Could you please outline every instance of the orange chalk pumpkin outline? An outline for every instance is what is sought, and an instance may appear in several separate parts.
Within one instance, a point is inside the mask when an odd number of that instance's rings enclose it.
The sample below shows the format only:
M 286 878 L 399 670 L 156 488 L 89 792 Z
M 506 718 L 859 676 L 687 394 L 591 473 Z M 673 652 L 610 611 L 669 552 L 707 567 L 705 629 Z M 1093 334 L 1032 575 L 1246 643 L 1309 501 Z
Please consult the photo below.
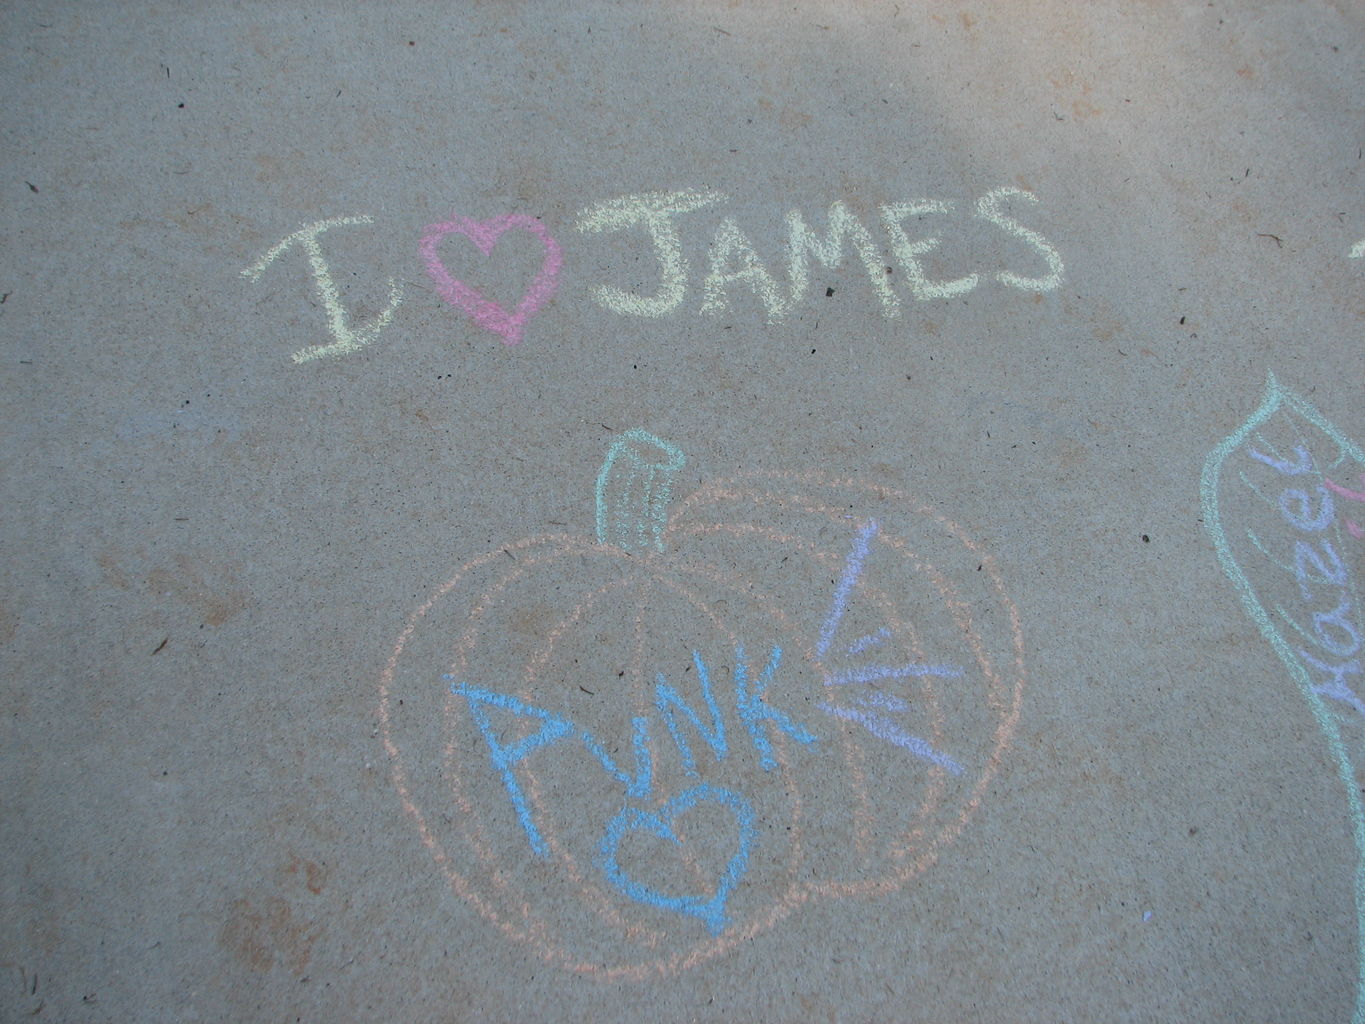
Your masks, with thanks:
M 765 472 L 716 481 L 670 506 L 670 484 L 682 466 L 682 452 L 642 431 L 630 431 L 615 442 L 598 478 L 598 540 L 558 534 L 527 538 L 474 559 L 437 590 L 409 619 L 381 676 L 378 717 L 395 787 L 434 861 L 454 892 L 508 937 L 531 946 L 547 963 L 601 980 L 641 980 L 686 970 L 764 932 L 809 901 L 886 895 L 924 871 L 959 836 L 984 797 L 1017 725 L 1025 677 L 1019 618 L 990 556 L 948 519 L 905 493 L 848 480 Z M 818 755 L 773 736 L 778 772 L 754 777 L 771 788 L 780 776 L 790 807 L 789 851 L 783 868 L 764 877 L 765 905 L 734 914 L 735 923 L 718 935 L 699 935 L 683 950 L 669 951 L 686 929 L 656 924 L 661 912 L 626 901 L 559 836 L 542 772 L 533 757 L 517 769 L 551 855 L 555 883 L 574 894 L 614 938 L 613 949 L 579 949 L 519 878 L 518 861 L 532 860 L 523 843 L 511 859 L 489 834 L 490 822 L 465 782 L 489 773 L 486 749 L 460 749 L 456 724 L 468 711 L 440 676 L 469 680 L 481 645 L 520 583 L 571 579 L 574 564 L 607 559 L 612 578 L 590 590 L 555 621 L 519 671 L 517 698 L 545 706 L 544 681 L 560 642 L 570 642 L 602 601 L 635 607 L 626 691 L 635 695 L 637 715 L 649 712 L 645 677 L 647 601 L 623 601 L 631 589 L 672 595 L 733 646 L 748 640 L 751 661 L 763 662 L 762 642 L 780 635 L 785 659 L 829 678 L 816 655 L 816 630 L 797 621 L 734 566 L 691 563 L 682 552 L 709 541 L 767 548 L 800 557 L 831 579 L 838 576 L 847 552 L 842 538 L 827 550 L 807 537 L 747 519 L 792 516 L 848 534 L 857 523 L 850 506 L 885 506 L 954 539 L 969 553 L 998 613 L 1008 649 L 991 649 L 973 618 L 974 607 L 944 573 L 894 529 L 877 533 L 878 556 L 931 585 L 974 662 L 991 726 L 984 755 L 954 786 L 956 814 L 939 819 L 951 780 L 944 769 L 913 762 L 924 791 L 916 809 L 885 838 L 868 769 L 870 736 L 837 723 Z M 453 602 L 460 628 L 450 639 L 441 663 L 420 671 L 420 685 L 441 688 L 445 738 L 436 785 L 449 806 L 418 805 L 416 773 L 431 771 L 426 760 L 403 748 L 419 714 L 394 695 L 401 661 Z M 794 758 L 828 762 L 834 749 L 850 781 L 851 849 L 842 870 L 814 876 L 804 863 L 806 807 Z M 885 618 L 891 639 L 924 662 L 923 639 L 897 602 L 903 594 L 862 580 L 858 599 Z M 746 602 L 746 617 L 763 619 L 773 629 L 769 637 L 738 636 L 705 598 L 717 592 Z M 930 745 L 942 750 L 947 722 L 934 678 L 916 679 L 919 721 L 928 720 Z M 509 693 L 515 683 L 505 675 L 481 685 Z M 470 606 L 456 600 L 467 590 L 478 594 Z M 493 813 L 506 814 L 505 798 Z

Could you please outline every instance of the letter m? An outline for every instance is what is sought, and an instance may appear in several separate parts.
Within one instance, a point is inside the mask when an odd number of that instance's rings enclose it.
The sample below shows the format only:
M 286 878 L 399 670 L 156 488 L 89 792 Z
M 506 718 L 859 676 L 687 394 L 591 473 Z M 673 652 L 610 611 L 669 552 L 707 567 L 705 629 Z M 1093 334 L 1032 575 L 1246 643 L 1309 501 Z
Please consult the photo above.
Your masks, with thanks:
M 899 300 L 886 279 L 882 254 L 877 248 L 869 231 L 853 214 L 842 201 L 836 201 L 829 207 L 826 233 L 822 239 L 808 226 L 799 210 L 791 210 L 787 216 L 789 234 L 788 259 L 793 305 L 804 297 L 809 284 L 809 262 L 811 255 L 829 270 L 842 265 L 846 239 L 850 237 L 882 305 L 883 315 L 890 319 L 899 315 Z

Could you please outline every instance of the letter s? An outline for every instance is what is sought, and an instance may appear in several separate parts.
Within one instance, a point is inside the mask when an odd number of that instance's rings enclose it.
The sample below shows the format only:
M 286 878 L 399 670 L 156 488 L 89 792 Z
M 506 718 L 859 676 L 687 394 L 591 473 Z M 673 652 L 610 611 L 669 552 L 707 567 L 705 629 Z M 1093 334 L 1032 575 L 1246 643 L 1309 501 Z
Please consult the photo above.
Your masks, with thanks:
M 1001 211 L 1002 204 L 1011 198 L 1018 197 L 1037 202 L 1037 197 L 1025 190 L 1011 186 L 1004 186 L 991 191 L 978 199 L 976 215 L 1000 228 L 1007 233 L 1028 243 L 1046 260 L 1050 271 L 1046 277 L 1028 278 L 1009 271 L 1000 271 L 996 278 L 1003 283 L 1023 290 L 1041 292 L 1053 290 L 1060 285 L 1064 271 L 1063 261 L 1058 253 L 1042 235 L 1024 226 Z

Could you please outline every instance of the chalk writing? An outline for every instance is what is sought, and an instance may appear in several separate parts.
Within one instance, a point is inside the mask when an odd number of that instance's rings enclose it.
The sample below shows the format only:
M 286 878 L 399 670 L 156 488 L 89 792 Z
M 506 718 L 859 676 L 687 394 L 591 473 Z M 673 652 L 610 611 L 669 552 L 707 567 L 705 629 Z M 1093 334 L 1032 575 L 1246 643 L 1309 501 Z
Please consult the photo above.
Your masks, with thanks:
M 697 777 L 697 765 L 685 732 L 678 720 L 679 715 L 691 724 L 697 733 L 708 745 L 717 761 L 724 760 L 728 750 L 724 719 L 714 695 L 709 672 L 699 653 L 694 652 L 693 656 L 704 703 L 709 713 L 709 725 L 703 724 L 700 717 L 675 689 L 669 686 L 664 675 L 660 673 L 656 676 L 655 706 L 661 714 L 681 757 L 684 771 L 690 777 Z
M 562 260 L 559 246 L 543 225 L 535 218 L 521 214 L 504 214 L 481 222 L 457 216 L 446 222 L 429 225 L 421 238 L 419 249 L 428 273 L 436 284 L 438 293 L 446 302 L 463 311 L 479 326 L 501 336 L 506 344 L 515 345 L 522 339 L 526 323 L 556 291 Z M 447 234 L 460 234 L 470 239 L 487 257 L 503 234 L 512 229 L 521 230 L 534 236 L 544 248 L 543 264 L 513 311 L 509 312 L 464 282 L 451 276 L 439 256 L 438 247 Z
M 732 218 L 724 218 L 717 230 L 711 246 L 710 269 L 703 286 L 702 313 L 718 314 L 729 310 L 725 291 L 731 283 L 747 283 L 765 306 L 768 323 L 774 323 L 786 314 L 787 304 L 776 281 L 763 266 L 754 247 Z M 738 269 L 728 269 L 733 262 Z
M 571 723 L 544 709 L 530 706 L 514 698 L 457 682 L 452 685 L 452 691 L 466 698 L 471 716 L 477 724 L 487 746 L 494 769 L 499 773 L 510 800 L 534 853 L 543 857 L 549 856 L 549 849 L 536 827 L 513 768 L 535 750 L 574 734 L 575 730 Z M 538 730 L 511 745 L 504 745 L 498 737 L 487 711 L 488 706 L 502 708 L 516 715 L 540 720 L 542 724 Z
M 781 657 L 781 649 L 775 646 L 764 669 L 750 690 L 742 646 L 736 649 L 735 679 L 737 712 L 749 731 L 753 743 L 760 756 L 760 765 L 764 771 L 771 771 L 776 765 L 771 744 L 764 727 L 765 723 L 802 744 L 812 744 L 817 738 L 780 711 L 768 705 L 764 699 L 764 694 L 771 681 Z
M 1058 289 L 1066 271 L 1060 253 L 1040 232 L 1016 219 L 1016 207 L 1039 202 L 1031 192 L 1008 185 L 981 195 L 966 214 L 951 200 L 928 198 L 884 203 L 878 209 L 885 247 L 842 199 L 828 204 L 822 233 L 799 208 L 785 214 L 785 275 L 773 270 L 737 217 L 722 215 L 709 234 L 708 265 L 693 309 L 702 316 L 731 313 L 733 304 L 751 291 L 769 324 L 780 323 L 809 300 L 813 263 L 837 272 L 852 254 L 866 276 L 881 316 L 891 321 L 902 315 L 904 293 L 917 302 L 951 299 L 976 290 L 985 280 L 1032 293 Z M 459 216 L 424 227 L 416 248 L 439 297 L 479 328 L 491 332 L 511 347 L 522 342 L 529 323 L 558 292 L 565 257 L 550 229 L 539 218 L 509 212 L 482 220 Z M 658 318 L 679 312 L 687 304 L 691 269 L 684 253 L 683 229 L 698 211 L 725 206 L 729 196 L 707 188 L 629 194 L 592 204 L 577 212 L 571 223 L 580 236 L 644 233 L 654 250 L 647 279 L 657 277 L 657 284 L 636 283 L 630 288 L 599 282 L 588 285 L 588 293 L 599 306 L 619 316 Z M 286 250 L 297 245 L 307 256 L 332 341 L 303 349 L 292 355 L 296 364 L 354 352 L 373 342 L 392 321 L 404 289 L 391 276 L 389 305 L 365 325 L 352 326 L 319 240 L 331 228 L 374 223 L 371 216 L 343 216 L 313 222 L 281 241 L 241 274 L 254 281 Z M 926 262 L 945 240 L 942 231 L 912 238 L 910 221 L 964 217 L 988 225 L 1020 244 L 1044 273 L 1026 274 L 1010 269 L 940 279 L 932 277 Z M 509 230 L 532 236 L 542 249 L 541 265 L 513 308 L 507 309 L 449 270 L 439 251 L 451 234 L 466 238 L 487 258 Z M 906 285 L 898 290 L 893 272 L 898 267 Z
M 1064 271 L 1064 266 L 1059 254 L 1038 232 L 1026 227 L 1004 213 L 1002 206 L 1012 198 L 1026 199 L 1037 203 L 1037 197 L 1023 189 L 1006 186 L 992 191 L 978 200 L 977 215 L 1030 245 L 1040 254 L 1048 265 L 1049 272 L 1045 277 L 1029 278 L 1010 271 L 1001 271 L 996 276 L 1001 283 L 1024 290 L 1042 292 L 1053 290 L 1060 285 Z
M 672 311 L 684 300 L 689 269 L 673 217 L 725 200 L 727 196 L 708 190 L 683 190 L 672 192 L 656 192 L 625 196 L 594 205 L 580 212 L 575 225 L 579 231 L 591 233 L 641 227 L 650 234 L 659 266 L 659 290 L 655 296 L 644 297 L 607 285 L 599 285 L 593 290 L 594 297 L 604 307 L 619 314 L 652 317 L 664 316 Z
M 729 290 L 736 284 L 750 289 L 759 300 L 770 324 L 782 320 L 808 294 L 811 257 L 830 270 L 840 266 L 849 243 L 866 272 L 885 319 L 901 316 L 901 300 L 887 278 L 891 267 L 870 233 L 842 200 L 829 206 L 824 237 L 813 231 L 799 208 L 787 213 L 787 289 L 764 264 L 756 247 L 733 217 L 723 217 L 712 234 L 709 271 L 703 281 L 699 313 L 713 315 L 729 311 Z M 660 317 L 676 311 L 686 299 L 688 271 L 676 216 L 729 201 L 727 196 L 714 192 L 684 191 L 623 196 L 582 210 L 575 223 L 580 232 L 597 233 L 605 230 L 644 227 L 651 236 L 659 266 L 659 293 L 646 297 L 609 285 L 596 285 L 592 294 L 601 306 L 621 315 Z M 977 272 L 949 280 L 930 280 L 922 258 L 940 246 L 943 237 L 934 235 L 912 240 L 904 227 L 907 219 L 954 214 L 956 205 L 946 200 L 924 199 L 883 204 L 879 210 L 892 257 L 904 272 L 914 299 L 922 301 L 955 297 L 976 289 L 981 279 Z M 1008 185 L 991 191 L 977 199 L 973 216 L 1025 244 L 1043 261 L 1048 273 L 1032 278 L 1007 269 L 993 275 L 1000 284 L 1025 291 L 1044 292 L 1059 288 L 1065 269 L 1060 254 L 1041 234 L 1011 216 L 1008 209 L 1014 201 L 1038 202 L 1036 195 Z
M 1017 722 L 1023 682 L 1022 637 L 989 555 L 928 506 L 894 490 L 811 476 L 753 474 L 712 481 L 679 500 L 671 492 L 685 462 L 681 449 L 641 429 L 611 442 L 596 480 L 596 537 L 549 535 L 508 543 L 467 564 L 417 611 L 401 634 L 380 682 L 380 729 L 400 798 L 439 870 L 464 903 L 554 965 L 594 978 L 641 978 L 682 971 L 736 947 L 811 902 L 886 894 L 928 868 L 960 835 L 991 785 Z M 847 515 L 876 502 L 876 519 Z
M 977 287 L 979 276 L 974 273 L 949 281 L 930 281 L 920 259 L 938 247 L 942 241 L 940 237 L 932 236 L 911 242 L 902 222 L 909 217 L 921 217 L 932 214 L 949 214 L 953 208 L 952 203 L 936 200 L 923 200 L 916 202 L 886 204 L 881 210 L 884 225 L 890 239 L 892 252 L 909 279 L 914 297 L 918 300 L 946 298 L 969 292 Z
M 483 737 L 493 769 L 497 772 L 534 854 L 545 858 L 550 852 L 537 827 L 513 768 L 532 753 L 566 739 L 577 739 L 610 776 L 624 785 L 624 796 L 646 798 L 653 795 L 654 761 L 649 745 L 650 721 L 646 716 L 632 719 L 635 775 L 626 775 L 591 733 L 547 709 L 532 706 L 510 695 L 501 694 L 457 680 L 447 673 L 442 676 L 451 682 L 451 692 L 466 699 L 470 714 Z M 767 665 L 751 691 L 742 648 L 736 650 L 734 677 L 736 711 L 748 729 L 764 770 L 773 769 L 772 747 L 763 729 L 765 722 L 804 745 L 816 742 L 816 737 L 764 701 L 763 695 L 780 661 L 781 651 L 775 647 Z M 699 652 L 692 653 L 711 720 L 709 728 L 660 673 L 657 677 L 655 703 L 683 760 L 684 771 L 690 776 L 697 776 L 696 761 L 676 717 L 681 713 L 707 742 L 718 762 L 725 759 L 727 752 L 723 719 L 712 691 L 709 672 Z M 539 726 L 510 745 L 503 742 L 488 713 L 490 707 L 510 712 L 513 716 L 539 721 Z
M 328 329 L 335 340 L 330 344 L 313 346 L 294 353 L 292 359 L 297 363 L 356 351 L 373 341 L 390 322 L 402 298 L 402 289 L 393 278 L 389 279 L 390 303 L 370 324 L 355 329 L 351 327 L 318 239 L 323 232 L 341 226 L 374 223 L 370 216 L 333 217 L 307 225 L 284 239 L 262 256 L 256 263 L 241 271 L 242 275 L 253 281 L 258 280 L 265 269 L 290 247 L 298 245 L 307 255 L 317 289 L 327 316 Z
M 801 212 L 794 209 L 787 214 L 788 236 L 788 269 L 792 304 L 803 301 L 809 284 L 809 257 L 814 256 L 825 269 L 836 269 L 842 264 L 845 241 L 851 238 L 859 259 L 881 304 L 883 315 L 894 318 L 900 314 L 900 300 L 891 287 L 884 272 L 884 261 L 868 229 L 862 225 L 842 201 L 836 201 L 828 208 L 827 229 L 823 240 L 808 226 Z M 904 231 L 892 238 L 904 238 Z
M 688 790 L 666 803 L 658 813 L 647 813 L 625 805 L 607 825 L 600 847 L 599 865 L 609 881 L 628 897 L 651 906 L 699 917 L 715 935 L 725 928 L 724 903 L 743 872 L 754 840 L 753 810 L 740 794 L 723 788 L 705 785 Z M 450 691 L 465 698 L 534 855 L 548 859 L 550 850 L 536 823 L 513 768 L 532 753 L 565 739 L 576 738 L 612 778 L 625 784 L 626 798 L 650 798 L 653 794 L 653 759 L 649 745 L 650 724 L 648 718 L 634 718 L 633 744 L 636 764 L 635 776 L 625 775 L 594 736 L 565 718 L 512 697 L 454 681 Z M 623 834 L 640 829 L 679 844 L 669 824 L 673 818 L 704 800 L 722 803 L 735 811 L 740 843 L 712 894 L 702 897 L 667 896 L 629 877 L 618 864 L 617 853 Z M 815 743 L 817 738 L 762 699 L 780 661 L 780 650 L 775 649 L 751 691 L 742 649 L 736 651 L 734 679 L 736 708 L 767 771 L 775 766 L 772 747 L 764 730 L 765 723 L 804 744 Z M 681 714 L 709 744 L 718 762 L 727 754 L 723 719 L 711 689 L 709 673 L 699 652 L 692 654 L 711 719 L 709 728 L 660 673 L 656 687 L 656 701 L 689 776 L 697 776 L 695 759 L 676 715 Z M 507 745 L 500 740 L 488 713 L 489 706 L 540 722 L 536 730 Z
M 1338 497 L 1350 501 L 1365 497 L 1333 482 L 1327 474 L 1340 478 L 1365 467 L 1365 453 L 1336 429 L 1314 407 L 1270 376 L 1262 404 L 1236 432 L 1214 449 L 1206 462 L 1200 487 L 1205 520 L 1223 568 L 1236 587 L 1246 611 L 1283 662 L 1309 706 L 1327 742 L 1345 791 L 1357 852 L 1355 883 L 1359 949 L 1355 1022 L 1365 1022 L 1365 817 L 1360 796 L 1365 762 L 1365 704 L 1359 696 L 1362 619 L 1359 586 L 1339 552 L 1359 534 L 1354 523 L 1339 516 Z
M 636 763 L 635 776 L 626 775 L 590 733 L 545 709 L 531 706 L 513 697 L 453 681 L 450 691 L 467 699 L 470 712 L 484 739 L 493 766 L 500 776 L 517 817 L 525 832 L 532 851 L 538 856 L 548 856 L 548 847 L 537 828 L 513 769 L 515 765 L 536 750 L 566 738 L 577 738 L 611 777 L 624 784 L 626 796 L 648 797 L 653 791 L 653 764 L 648 742 L 649 722 L 647 718 L 634 718 L 633 747 Z M 493 727 L 487 711 L 488 707 L 502 708 L 516 716 L 538 720 L 543 723 L 536 732 L 524 736 L 511 747 L 502 743 Z

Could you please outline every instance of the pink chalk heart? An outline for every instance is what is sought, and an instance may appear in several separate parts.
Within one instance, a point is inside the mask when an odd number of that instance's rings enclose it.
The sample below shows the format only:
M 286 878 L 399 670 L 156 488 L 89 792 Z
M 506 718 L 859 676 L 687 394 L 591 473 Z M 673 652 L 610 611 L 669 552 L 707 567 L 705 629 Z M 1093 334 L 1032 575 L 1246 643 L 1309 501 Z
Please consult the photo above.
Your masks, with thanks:
M 501 335 L 505 344 L 514 345 L 521 341 L 526 323 L 555 292 L 562 260 L 558 245 L 541 222 L 529 215 L 509 213 L 482 221 L 459 217 L 426 227 L 418 248 L 442 299 L 467 313 L 480 327 Z M 510 229 L 519 229 L 536 237 L 543 246 L 545 253 L 541 268 L 514 310 L 509 312 L 466 283 L 451 276 L 436 251 L 445 235 L 457 233 L 469 238 L 487 257 L 502 235 Z

